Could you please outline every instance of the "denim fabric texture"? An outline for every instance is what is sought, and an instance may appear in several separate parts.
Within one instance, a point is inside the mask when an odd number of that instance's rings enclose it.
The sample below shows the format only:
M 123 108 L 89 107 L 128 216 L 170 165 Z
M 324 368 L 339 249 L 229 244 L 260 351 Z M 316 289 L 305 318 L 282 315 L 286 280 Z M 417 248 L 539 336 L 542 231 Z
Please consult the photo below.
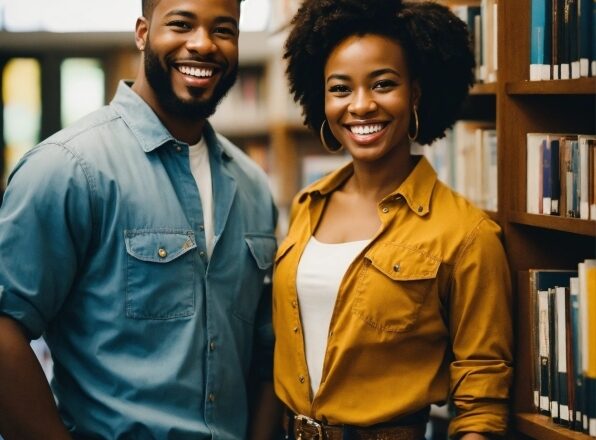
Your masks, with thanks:
M 212 173 L 216 244 L 211 259 L 207 259 L 200 196 L 189 166 L 188 145 L 174 139 L 145 102 L 122 81 L 113 102 L 35 146 L 14 169 L 0 211 L 0 312 L 19 321 L 32 339 L 44 335 L 55 361 L 53 388 L 63 420 L 74 435 L 106 439 L 200 439 L 233 440 L 244 438 L 248 415 L 247 381 L 253 359 L 261 360 L 254 370 L 270 378 L 273 337 L 270 314 L 270 272 L 276 247 L 275 231 L 276 213 L 265 174 L 240 151 L 206 124 L 204 134 L 208 145 Z

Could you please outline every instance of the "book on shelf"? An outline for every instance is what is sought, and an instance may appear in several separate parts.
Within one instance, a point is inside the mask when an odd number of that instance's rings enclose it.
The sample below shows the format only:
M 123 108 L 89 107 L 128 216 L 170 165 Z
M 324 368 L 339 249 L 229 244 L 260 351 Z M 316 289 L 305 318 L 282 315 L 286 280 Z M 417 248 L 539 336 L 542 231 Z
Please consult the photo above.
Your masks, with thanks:
M 481 208 L 490 211 L 497 211 L 498 202 L 497 149 L 497 135 L 493 122 L 460 120 L 447 132 L 445 137 L 436 141 L 430 146 L 415 146 L 414 154 L 421 154 L 425 155 L 437 173 L 440 180 Z
M 581 219 L 590 219 L 590 207 L 591 203 L 590 196 L 590 188 L 594 186 L 594 183 L 589 181 L 590 177 L 594 177 L 590 170 L 593 170 L 594 166 L 588 162 L 595 159 L 593 158 L 594 153 L 590 154 L 589 151 L 594 149 L 596 145 L 596 136 L 582 135 L 578 135 L 579 161 L 579 206 L 579 215 Z
M 596 391 L 596 324 L 594 321 L 596 317 L 596 259 L 588 259 L 578 264 L 579 301 L 580 307 L 580 345 L 582 353 L 582 361 L 583 384 L 584 408 L 582 422 L 583 431 L 596 436 L 596 399 L 594 395 Z
M 532 388 L 534 405 L 537 412 L 549 416 L 556 423 L 596 437 L 596 259 L 588 259 L 578 263 L 577 270 L 531 269 L 528 274 L 531 311 Z
M 569 287 L 569 279 L 577 273 L 573 271 L 532 269 L 529 272 L 529 289 L 533 313 L 532 336 L 534 367 L 533 388 L 534 398 L 534 404 L 540 413 L 547 415 L 558 414 L 558 402 L 555 393 L 555 375 L 554 338 L 556 330 L 554 324 L 554 287 Z
M 580 77 L 588 77 L 590 73 L 591 49 L 591 37 L 593 24 L 592 21 L 592 11 L 594 3 L 594 0 L 578 0 L 578 45 L 579 71 Z
M 570 277 L 570 293 L 571 311 L 570 316 L 571 322 L 572 340 L 571 349 L 572 367 L 568 370 L 573 373 L 573 385 L 571 389 L 571 406 L 573 410 L 570 426 L 577 431 L 582 431 L 584 406 L 584 382 L 582 368 L 582 356 L 580 336 L 580 319 L 579 280 L 577 276 Z
M 595 160 L 596 136 L 580 134 L 528 133 L 526 149 L 526 212 L 534 214 L 557 215 L 588 220 L 596 220 L 596 191 L 595 187 L 596 165 Z
M 530 80 L 534 81 L 539 80 L 546 80 L 550 79 L 551 61 L 551 37 L 552 27 L 551 29 L 552 20 L 550 16 L 551 0 L 531 0 L 530 27 Z
M 594 31 L 594 23 L 596 15 L 596 5 L 593 0 L 530 0 L 530 80 L 575 79 L 596 74 L 596 38 Z
M 591 12 L 591 20 L 589 25 L 590 43 L 591 51 L 590 49 L 591 55 L 590 72 L 591 76 L 596 77 L 596 2 L 591 0 L 592 7 Z
M 474 52 L 474 56 L 476 61 L 475 79 L 479 81 L 482 79 L 480 75 L 481 55 L 482 36 L 481 31 L 481 10 L 480 6 L 464 5 L 460 5 L 458 6 L 452 6 L 451 9 L 456 16 L 466 23 L 470 39 L 470 45 Z

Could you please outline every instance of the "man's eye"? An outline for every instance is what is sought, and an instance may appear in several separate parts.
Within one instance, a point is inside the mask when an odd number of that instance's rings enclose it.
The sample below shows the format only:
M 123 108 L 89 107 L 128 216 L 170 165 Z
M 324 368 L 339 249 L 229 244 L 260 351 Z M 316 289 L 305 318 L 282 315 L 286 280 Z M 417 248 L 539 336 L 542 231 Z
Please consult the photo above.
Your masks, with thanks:
M 167 23 L 167 26 L 180 30 L 187 30 L 191 29 L 191 25 L 188 23 L 184 21 L 179 20 L 175 20 Z
M 236 36 L 236 30 L 229 27 L 221 26 L 214 28 L 214 32 L 217 34 L 222 34 L 228 36 Z

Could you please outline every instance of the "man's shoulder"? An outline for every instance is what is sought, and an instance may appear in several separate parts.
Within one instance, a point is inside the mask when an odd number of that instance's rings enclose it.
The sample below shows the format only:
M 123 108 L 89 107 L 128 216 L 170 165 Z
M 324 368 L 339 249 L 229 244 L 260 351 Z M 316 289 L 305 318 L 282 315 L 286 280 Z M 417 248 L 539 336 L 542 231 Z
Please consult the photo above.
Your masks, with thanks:
M 90 113 L 45 139 L 40 145 L 49 144 L 55 144 L 76 146 L 78 140 L 82 138 L 97 139 L 98 131 L 105 130 L 109 132 L 110 128 L 106 126 L 121 118 L 108 106 L 104 106 Z
M 266 174 L 263 169 L 252 160 L 246 153 L 224 136 L 218 133 L 216 133 L 217 140 L 225 153 L 231 160 L 237 170 L 239 175 L 238 177 L 246 178 L 247 180 L 256 184 L 266 184 L 268 179 Z

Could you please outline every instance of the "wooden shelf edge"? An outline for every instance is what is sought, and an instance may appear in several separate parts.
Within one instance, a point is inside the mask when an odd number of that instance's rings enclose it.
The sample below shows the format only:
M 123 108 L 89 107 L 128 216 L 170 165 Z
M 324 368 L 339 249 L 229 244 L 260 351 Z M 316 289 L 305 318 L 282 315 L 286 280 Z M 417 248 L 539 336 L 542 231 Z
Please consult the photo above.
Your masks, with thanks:
M 596 77 L 589 77 L 570 80 L 533 81 L 524 81 L 510 82 L 506 83 L 506 93 L 509 95 L 548 95 L 571 94 L 596 94 Z
M 588 236 L 592 237 L 596 237 L 596 221 L 592 220 L 586 220 L 564 217 L 530 214 L 523 212 L 511 212 L 507 217 L 509 222 L 529 226 L 537 227 Z
M 514 426 L 515 430 L 536 439 L 545 440 L 590 440 L 592 437 L 556 424 L 547 416 L 534 413 L 519 413 L 514 415 Z
M 475 83 L 470 90 L 470 95 L 496 95 L 497 91 L 497 83 Z

